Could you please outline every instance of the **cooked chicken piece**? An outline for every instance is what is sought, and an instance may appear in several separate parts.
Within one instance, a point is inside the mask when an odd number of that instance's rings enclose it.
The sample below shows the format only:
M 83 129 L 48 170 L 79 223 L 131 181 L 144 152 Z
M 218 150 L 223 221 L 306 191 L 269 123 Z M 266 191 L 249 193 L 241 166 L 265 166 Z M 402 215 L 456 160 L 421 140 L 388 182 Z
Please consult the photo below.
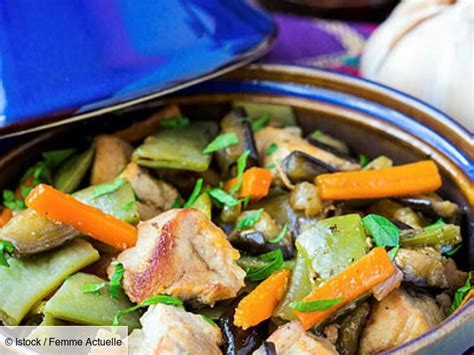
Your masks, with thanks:
M 130 182 L 135 193 L 140 202 L 139 207 L 140 220 L 147 220 L 161 213 L 170 209 L 178 196 L 179 196 L 177 190 L 171 185 L 163 181 L 154 178 L 148 174 L 146 170 L 140 167 L 136 164 L 132 162 L 127 165 L 127 166 L 120 176 L 126 179 Z
M 468 275 L 464 272 L 458 270 L 453 260 L 443 258 L 437 251 L 432 248 L 406 249 L 399 250 L 395 259 L 396 263 L 403 273 L 405 281 L 411 282 L 419 286 L 430 286 L 442 288 L 448 288 L 457 289 L 463 285 Z
M 262 166 L 268 166 L 273 164 L 278 165 L 287 156 L 294 151 L 300 151 L 316 158 L 340 170 L 356 170 L 360 169 L 360 165 L 343 159 L 331 153 L 312 145 L 302 137 L 302 130 L 298 127 L 288 127 L 284 128 L 266 127 L 255 134 L 255 140 L 257 145 L 257 149 L 262 160 Z M 274 142 L 278 148 L 271 154 L 266 153 L 267 148 Z M 275 166 L 273 170 L 273 175 L 276 182 L 280 180 L 278 170 Z
M 302 325 L 299 321 L 293 321 L 279 327 L 271 335 L 266 341 L 266 343 L 273 343 L 277 355 L 292 355 L 319 354 L 317 355 L 338 354 L 334 346 L 326 340 L 317 338 L 310 333 L 305 331 Z M 255 355 L 266 355 L 266 351 L 264 346 L 262 346 L 253 353 Z
M 169 354 L 221 354 L 219 346 L 222 342 L 222 335 L 219 327 L 212 325 L 205 321 L 203 317 L 186 311 L 182 308 L 162 304 L 158 304 L 150 307 L 140 320 L 143 327 L 132 332 L 128 339 L 129 343 L 129 350 L 131 354 L 139 355 L 158 354 L 162 355 Z
M 94 185 L 110 181 L 116 178 L 129 162 L 134 148 L 128 143 L 120 138 L 103 134 L 105 135 L 100 135 L 94 138 L 93 144 L 96 152 L 91 175 L 91 184 Z
M 136 246 L 126 250 L 119 255 L 118 260 L 124 267 L 123 288 L 131 300 L 138 303 L 150 297 L 164 293 L 179 297 L 183 300 L 196 299 L 205 304 L 214 304 L 216 301 L 234 297 L 244 284 L 245 272 L 235 263 L 239 256 L 239 252 L 231 246 L 222 230 L 201 212 L 194 209 L 172 209 L 150 220 L 140 223 L 138 227 L 139 232 Z M 109 277 L 113 272 L 112 266 L 109 270 Z
M 362 336 L 359 350 L 361 354 L 374 354 L 379 353 L 400 345 L 415 338 L 431 329 L 443 320 L 444 316 L 442 312 L 436 304 L 435 300 L 429 296 L 422 294 L 417 294 L 401 289 L 397 289 L 381 301 L 375 304 L 368 320 Z

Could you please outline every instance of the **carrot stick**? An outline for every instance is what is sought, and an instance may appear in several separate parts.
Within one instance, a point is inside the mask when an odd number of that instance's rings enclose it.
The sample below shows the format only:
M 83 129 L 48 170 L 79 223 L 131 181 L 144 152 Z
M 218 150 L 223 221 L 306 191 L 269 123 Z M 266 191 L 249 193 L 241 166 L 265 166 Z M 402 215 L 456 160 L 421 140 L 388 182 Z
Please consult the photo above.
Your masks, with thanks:
M 272 175 L 270 170 L 262 168 L 256 167 L 252 167 L 244 172 L 242 178 L 242 183 L 239 192 L 239 197 L 242 198 L 249 197 L 253 200 L 258 200 L 264 197 L 268 194 L 270 188 Z M 226 182 L 225 188 L 228 192 L 237 182 L 238 179 L 234 178 Z
M 285 294 L 290 276 L 290 271 L 286 270 L 281 270 L 274 273 L 262 282 L 252 291 L 240 301 L 237 307 L 234 318 L 234 324 L 244 329 L 244 330 L 248 328 L 256 325 L 272 316 L 276 307 Z
M 305 313 L 294 311 L 306 330 L 326 319 L 338 309 L 355 299 L 376 285 L 390 277 L 395 271 L 395 267 L 386 252 L 383 248 L 375 248 L 367 254 L 327 281 L 304 298 L 303 301 L 313 301 L 342 298 L 344 300 L 327 310 Z
M 4 226 L 12 217 L 13 216 L 12 211 L 11 209 L 4 207 L 0 215 L 0 228 Z
M 137 228 L 128 224 L 91 206 L 85 204 L 68 195 L 45 184 L 40 184 L 35 187 L 26 198 L 26 205 L 45 217 L 55 221 L 70 225 L 93 238 L 110 245 L 118 249 L 122 250 L 135 245 L 137 238 Z
M 415 163 L 375 170 L 343 172 L 318 175 L 315 180 L 321 198 L 327 200 L 337 200 L 390 197 L 431 192 L 437 190 L 442 184 L 441 177 L 434 162 L 430 161 L 424 161 Z

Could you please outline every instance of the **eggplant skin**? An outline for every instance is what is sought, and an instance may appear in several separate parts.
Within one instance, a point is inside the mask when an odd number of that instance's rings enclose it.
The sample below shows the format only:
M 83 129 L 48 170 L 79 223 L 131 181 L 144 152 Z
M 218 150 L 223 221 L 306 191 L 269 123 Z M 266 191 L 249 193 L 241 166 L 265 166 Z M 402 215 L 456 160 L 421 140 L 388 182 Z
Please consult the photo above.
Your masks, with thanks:
M 57 247 L 79 235 L 80 233 L 72 227 L 64 224 L 52 222 L 52 221 L 30 209 L 25 209 L 16 214 L 5 226 L 0 229 L 0 240 L 6 240 L 10 242 L 14 245 L 16 253 L 20 255 L 27 255 L 45 251 Z
M 368 302 L 364 302 L 354 310 L 354 311 L 344 318 L 340 324 L 338 339 L 336 345 L 338 352 L 342 355 L 353 355 L 357 354 L 359 346 L 359 339 L 370 312 L 370 306 Z
M 220 123 L 220 134 L 226 134 L 233 133 L 238 137 L 239 143 L 218 151 L 215 154 L 219 167 L 224 176 L 229 178 L 235 175 L 236 171 L 236 164 L 238 159 L 247 149 L 250 153 L 247 159 L 247 168 L 258 166 L 259 161 L 259 157 L 256 146 L 253 132 L 250 125 L 246 119 L 247 115 L 244 109 L 239 107 L 234 109 L 223 118 Z
M 221 347 L 223 354 L 230 355 L 243 355 L 252 353 L 255 350 L 260 347 L 267 335 L 267 321 L 263 322 L 256 326 L 244 330 L 241 328 L 234 325 L 234 320 L 235 310 L 242 297 L 239 297 L 232 305 L 227 313 L 222 316 L 217 322 L 221 329 L 224 341 L 222 347 Z

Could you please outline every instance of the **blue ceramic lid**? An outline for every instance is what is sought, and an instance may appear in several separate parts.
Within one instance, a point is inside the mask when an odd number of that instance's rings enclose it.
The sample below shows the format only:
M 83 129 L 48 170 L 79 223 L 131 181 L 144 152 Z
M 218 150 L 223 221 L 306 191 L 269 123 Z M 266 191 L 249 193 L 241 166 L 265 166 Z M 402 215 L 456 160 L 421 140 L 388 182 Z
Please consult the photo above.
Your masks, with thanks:
M 275 25 L 269 17 L 245 1 L 237 0 L 85 0 L 69 1 L 47 0 L 3 0 L 0 9 L 0 139 L 92 116 L 105 111 L 127 106 L 168 93 L 218 75 L 254 60 L 267 50 L 276 32 Z

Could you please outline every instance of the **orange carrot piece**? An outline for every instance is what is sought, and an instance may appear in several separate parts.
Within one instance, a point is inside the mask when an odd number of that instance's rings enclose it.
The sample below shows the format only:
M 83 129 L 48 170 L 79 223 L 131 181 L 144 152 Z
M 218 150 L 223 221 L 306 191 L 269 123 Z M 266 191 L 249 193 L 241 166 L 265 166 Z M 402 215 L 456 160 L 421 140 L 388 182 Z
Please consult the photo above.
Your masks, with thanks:
M 134 227 L 110 215 L 106 214 L 94 207 L 85 204 L 68 195 L 45 184 L 40 184 L 35 187 L 26 198 L 26 205 L 42 215 L 52 220 L 72 226 L 95 239 L 121 250 L 134 246 L 137 239 L 137 229 Z
M 262 282 L 252 291 L 240 301 L 237 307 L 234 318 L 234 324 L 244 329 L 254 326 L 271 317 L 280 301 L 284 296 L 287 288 L 291 273 L 289 270 L 281 270 L 274 273 Z
M 344 300 L 327 310 L 304 313 L 295 311 L 295 313 L 303 325 L 306 330 L 326 319 L 338 309 L 355 299 L 389 277 L 395 272 L 395 268 L 386 251 L 382 248 L 375 248 L 367 254 L 327 281 L 304 298 L 303 301 L 313 301 L 331 299 L 343 298 Z
M 339 200 L 388 197 L 424 193 L 434 191 L 441 187 L 442 181 L 437 167 L 434 162 L 429 160 L 420 162 L 376 170 L 371 170 L 344 172 L 318 175 L 315 180 L 321 198 L 327 200 Z
M 239 192 L 239 197 L 242 198 L 249 197 L 253 200 L 258 200 L 264 198 L 268 193 L 270 188 L 272 175 L 270 170 L 262 168 L 256 167 L 252 167 L 244 172 L 242 178 L 242 183 Z M 238 179 L 234 178 L 226 182 L 225 188 L 228 192 L 237 182 Z
M 0 215 L 0 228 L 4 226 L 12 217 L 13 216 L 12 211 L 11 209 L 4 207 Z

